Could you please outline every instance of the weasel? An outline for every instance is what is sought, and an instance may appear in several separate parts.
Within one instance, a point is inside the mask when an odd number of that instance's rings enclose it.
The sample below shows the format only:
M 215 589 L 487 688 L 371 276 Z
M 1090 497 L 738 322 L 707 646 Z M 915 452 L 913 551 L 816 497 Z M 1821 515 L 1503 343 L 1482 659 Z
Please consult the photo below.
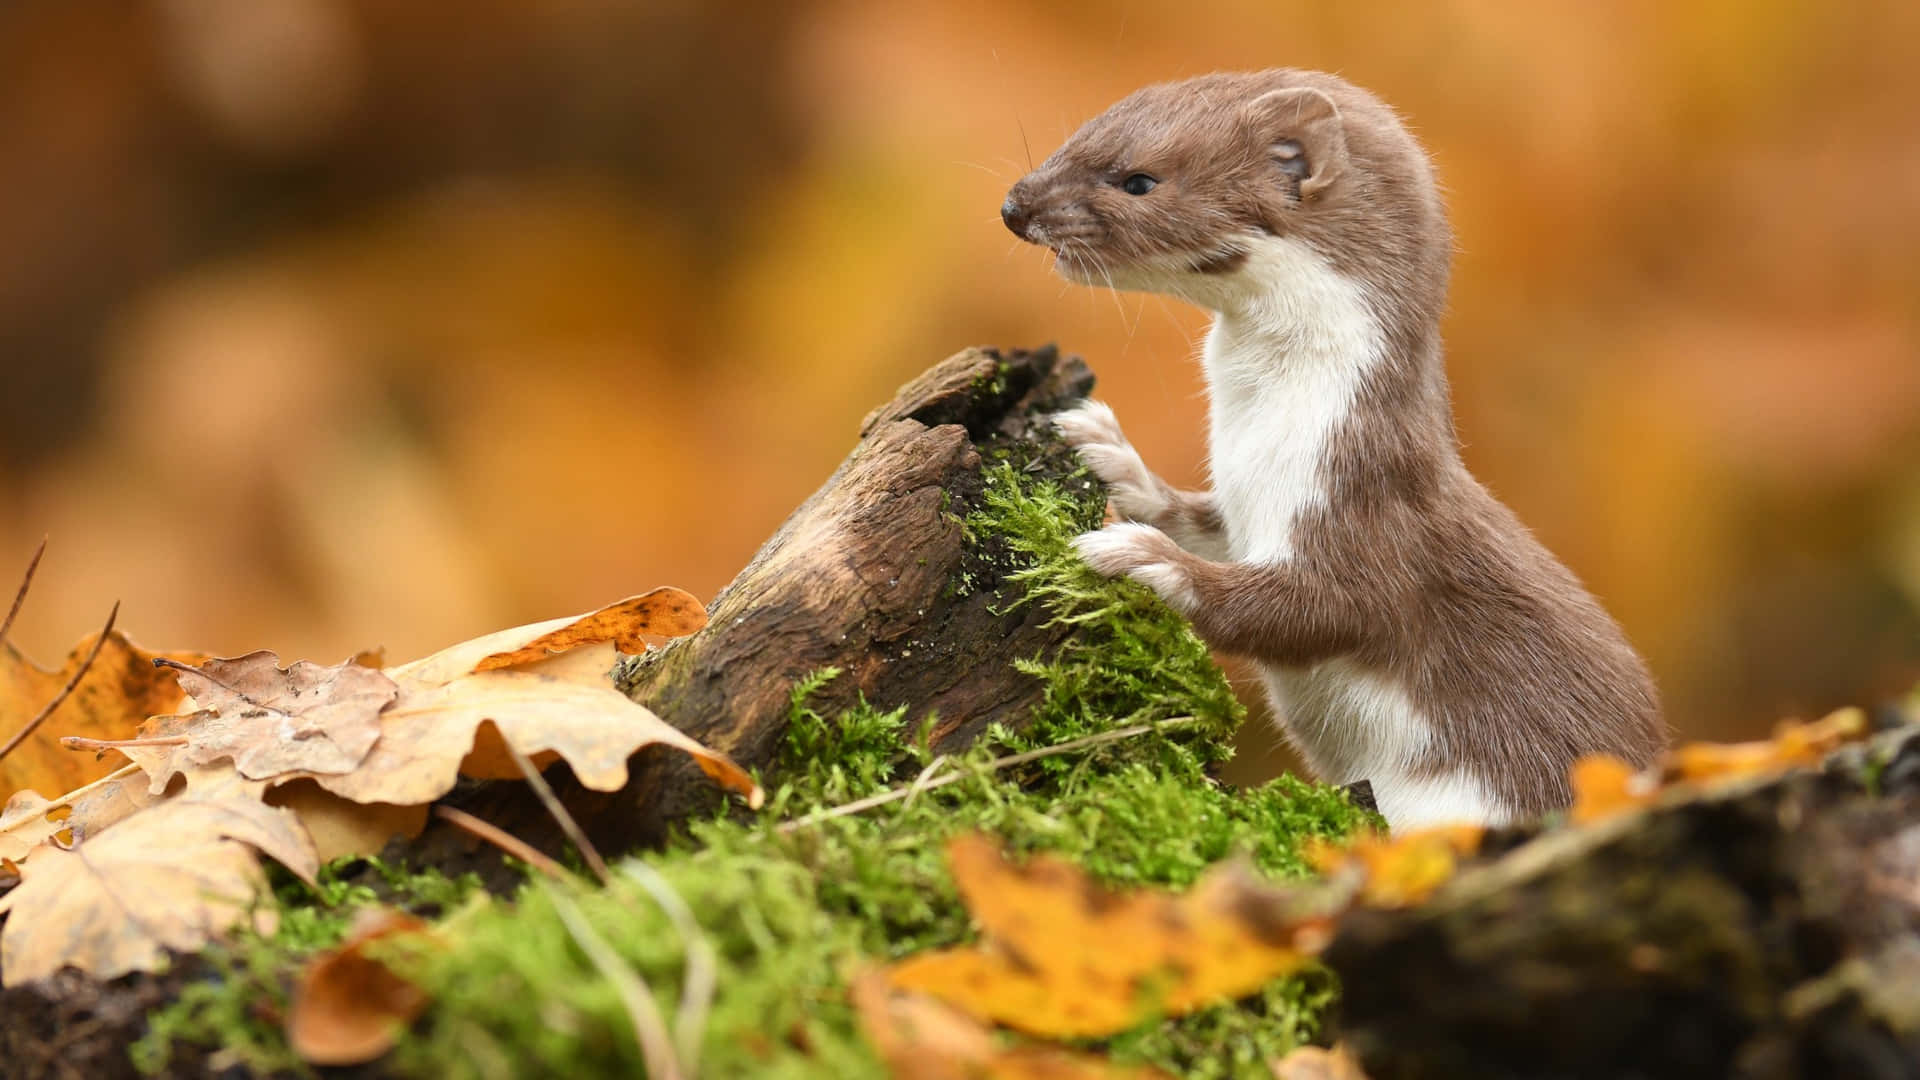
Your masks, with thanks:
M 1438 332 L 1449 276 L 1451 232 L 1427 155 L 1390 108 L 1369 92 L 1327 73 L 1279 69 L 1210 75 L 1142 88 L 1090 121 L 1008 193 L 1002 220 L 1020 238 L 1052 249 L 1060 274 L 1079 283 L 1167 294 L 1215 313 L 1201 357 L 1209 390 L 1211 491 L 1177 491 L 1147 468 L 1106 405 L 1094 402 L 1057 417 L 1058 430 L 1109 488 L 1116 523 L 1076 538 L 1078 552 L 1101 573 L 1140 580 L 1186 617 L 1210 647 L 1255 658 L 1286 734 L 1318 776 L 1333 782 L 1371 781 L 1380 810 L 1394 829 L 1454 822 L 1508 824 L 1570 804 L 1569 768 L 1580 756 L 1605 752 L 1646 767 L 1667 742 L 1655 690 L 1644 665 L 1599 603 L 1465 468 L 1458 453 Z

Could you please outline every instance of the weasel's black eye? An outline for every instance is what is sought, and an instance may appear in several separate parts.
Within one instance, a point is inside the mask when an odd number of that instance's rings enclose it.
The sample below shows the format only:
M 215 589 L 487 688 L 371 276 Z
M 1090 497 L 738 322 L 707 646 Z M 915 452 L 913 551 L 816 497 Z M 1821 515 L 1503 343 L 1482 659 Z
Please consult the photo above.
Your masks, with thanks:
M 1147 194 L 1157 185 L 1158 181 L 1153 177 L 1144 173 L 1136 173 L 1127 176 L 1120 186 L 1128 195 L 1139 196 Z

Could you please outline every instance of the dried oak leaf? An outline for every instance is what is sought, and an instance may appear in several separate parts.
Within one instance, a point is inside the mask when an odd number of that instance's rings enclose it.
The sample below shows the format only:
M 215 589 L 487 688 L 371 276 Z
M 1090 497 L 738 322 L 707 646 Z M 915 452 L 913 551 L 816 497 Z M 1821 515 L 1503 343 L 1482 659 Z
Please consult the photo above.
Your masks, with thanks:
M 1171 1080 L 1157 1069 L 1116 1065 L 1099 1058 L 1048 1046 L 1007 1046 L 990 1028 L 960 1010 L 933 997 L 891 987 L 884 972 L 872 971 L 856 979 L 850 991 L 863 1031 L 896 1080 Z
M 194 951 L 238 924 L 248 921 L 263 934 L 273 929 L 273 909 L 258 902 L 268 885 L 255 851 L 268 855 L 309 883 L 318 866 L 311 843 L 292 813 L 243 797 L 174 799 L 136 814 L 70 850 L 42 845 L 22 867 L 22 883 L 0 899 L 0 911 L 11 912 L 0 934 L 0 985 L 15 986 L 51 976 L 68 965 L 103 980 L 131 971 L 156 969 L 169 950 Z
M 396 805 L 382 802 L 360 803 L 337 796 L 319 787 L 316 781 L 304 778 L 278 785 L 264 793 L 265 803 L 293 810 L 310 836 L 322 864 L 343 856 L 377 854 L 394 838 L 410 839 L 419 835 L 429 818 L 429 805 Z
M 161 767 L 149 770 L 155 792 L 162 790 L 175 773 L 188 765 L 204 766 L 231 757 L 239 774 L 250 779 L 269 779 L 291 773 L 338 774 L 355 770 L 381 734 L 379 715 L 398 695 L 399 686 L 384 673 L 350 661 L 325 667 L 301 660 L 282 670 L 276 654 L 262 650 L 234 658 L 213 658 L 196 668 L 175 668 L 175 673 L 198 711 L 176 717 L 157 717 L 140 728 L 143 737 L 177 734 L 187 741 L 161 757 Z
M 348 1065 L 373 1061 L 394 1046 L 398 1033 L 422 1013 L 430 1001 L 428 993 L 367 953 L 367 944 L 409 934 L 428 941 L 426 922 L 404 912 L 383 908 L 368 908 L 359 913 L 340 947 L 313 958 L 301 972 L 293 988 L 285 1023 L 289 1045 L 303 1060 L 315 1065 Z
M 24 860 L 33 848 L 52 839 L 61 847 L 70 847 L 156 801 L 143 776 L 135 774 L 102 779 L 51 801 L 30 790 L 16 793 L 0 811 L 0 860 Z
M 892 986 L 934 995 L 979 1018 L 1047 1037 L 1100 1037 L 1123 1031 L 1155 1016 L 1174 1015 L 1249 993 L 1304 963 L 1307 937 L 1325 938 L 1323 918 L 1289 925 L 1267 916 L 1266 892 L 1242 865 L 1228 864 L 1212 870 L 1184 895 L 1158 890 L 1110 893 L 1068 861 L 1039 855 L 1020 868 L 1008 863 L 985 837 L 964 834 L 949 842 L 948 855 L 957 885 L 984 938 L 981 946 L 931 952 L 909 957 L 888 969 Z
M 80 736 L 105 740 L 131 738 L 146 717 L 178 711 L 184 696 L 172 673 L 153 666 L 155 656 L 193 664 L 205 659 L 204 654 L 185 652 L 156 653 L 140 648 L 116 630 L 101 643 L 100 652 L 71 695 L 28 739 L 0 762 L 0 799 L 22 789 L 69 792 L 118 769 L 120 762 L 70 751 L 58 743 L 62 736 Z M 0 643 L 0 741 L 18 731 L 66 684 L 92 647 L 98 635 L 90 635 L 79 642 L 60 671 L 45 672 L 23 658 L 10 644 Z
M 758 803 L 761 789 L 727 757 L 704 747 L 617 691 L 602 675 L 597 685 L 532 672 L 501 670 L 466 676 L 438 686 L 419 686 L 403 675 L 400 698 L 381 717 L 382 735 L 360 766 L 349 774 L 312 776 L 322 788 L 355 802 L 429 803 L 451 789 L 458 775 L 518 779 L 521 774 L 505 753 L 490 753 L 490 739 L 503 738 L 536 761 L 548 751 L 568 761 L 583 786 L 600 791 L 616 791 L 627 782 L 627 759 L 642 746 L 665 743 L 690 755 L 712 779 Z

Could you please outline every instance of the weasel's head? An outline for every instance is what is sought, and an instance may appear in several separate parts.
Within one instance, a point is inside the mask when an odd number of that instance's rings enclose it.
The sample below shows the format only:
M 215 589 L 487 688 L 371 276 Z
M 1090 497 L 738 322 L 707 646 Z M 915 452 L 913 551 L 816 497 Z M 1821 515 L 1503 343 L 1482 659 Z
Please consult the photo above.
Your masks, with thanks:
M 1219 311 L 1262 300 L 1298 274 L 1276 273 L 1273 264 L 1312 258 L 1426 320 L 1439 318 L 1452 240 L 1427 155 L 1391 110 L 1367 91 L 1324 73 L 1275 68 L 1265 72 L 1216 74 L 1145 87 L 1088 122 L 1040 166 L 1013 186 L 1002 208 L 1003 221 L 1020 238 L 1053 249 L 1061 275 L 1082 283 L 1169 294 Z

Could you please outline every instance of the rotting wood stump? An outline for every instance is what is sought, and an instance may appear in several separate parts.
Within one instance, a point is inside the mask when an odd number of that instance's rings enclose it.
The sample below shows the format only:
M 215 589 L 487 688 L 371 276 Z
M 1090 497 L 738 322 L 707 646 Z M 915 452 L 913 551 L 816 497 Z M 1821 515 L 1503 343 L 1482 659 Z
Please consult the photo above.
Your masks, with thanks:
M 1350 912 L 1323 958 L 1342 978 L 1338 1034 L 1354 1048 L 1371 1080 L 1430 1078 L 1690 1078 L 1901 1080 L 1920 1078 L 1920 726 L 1913 717 L 1873 741 L 1836 752 L 1821 769 L 1762 779 L 1534 839 L 1462 874 L 1415 910 Z

